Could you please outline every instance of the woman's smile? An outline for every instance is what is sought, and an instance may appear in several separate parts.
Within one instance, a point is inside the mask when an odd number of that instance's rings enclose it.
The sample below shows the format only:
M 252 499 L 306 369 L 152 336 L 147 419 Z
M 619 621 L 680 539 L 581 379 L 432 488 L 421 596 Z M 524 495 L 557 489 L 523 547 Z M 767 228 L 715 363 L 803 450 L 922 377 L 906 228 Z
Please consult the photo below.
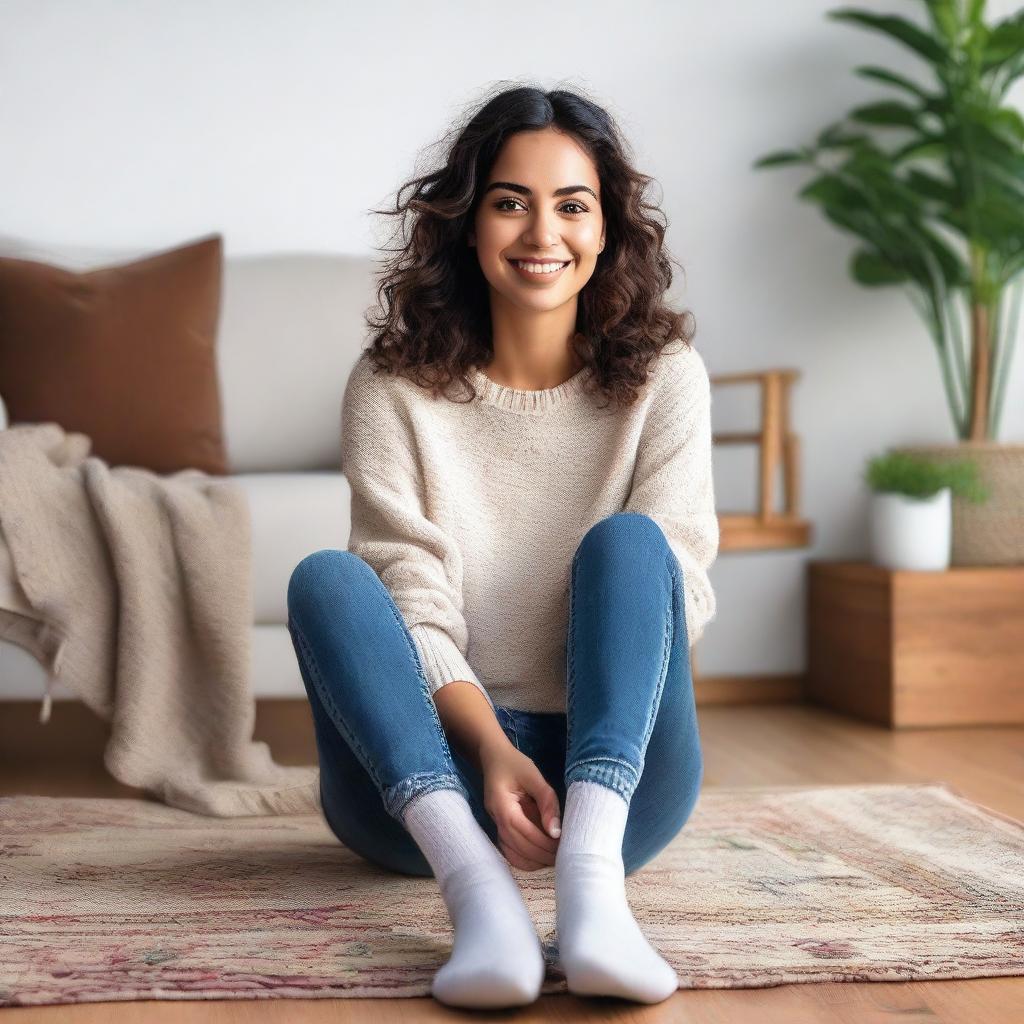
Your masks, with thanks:
M 532 260 L 518 260 L 510 258 L 508 261 L 521 277 L 534 283 L 544 283 L 560 277 L 562 273 L 572 261 Z

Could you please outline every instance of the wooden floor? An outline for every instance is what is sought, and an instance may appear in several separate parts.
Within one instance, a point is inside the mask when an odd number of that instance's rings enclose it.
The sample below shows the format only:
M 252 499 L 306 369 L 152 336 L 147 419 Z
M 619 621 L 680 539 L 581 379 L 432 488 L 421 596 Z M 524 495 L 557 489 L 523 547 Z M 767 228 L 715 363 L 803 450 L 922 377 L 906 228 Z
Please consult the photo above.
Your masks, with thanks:
M 996 1024 L 1024 1021 L 1024 977 L 935 982 L 793 984 L 764 989 L 681 990 L 665 1002 L 649 1008 L 617 1000 L 578 999 L 568 995 L 546 996 L 523 1010 L 462 1012 L 449 1009 L 431 999 L 156 1001 L 6 1009 L 2 1024 L 59 1021 L 63 1024 L 111 1024 L 179 1022 L 362 1022 L 415 1024 L 419 1021 L 489 1020 L 522 1022 L 596 1020 L 720 1024 L 728 1022 L 807 1024 L 818 1021 L 839 1024 L 901 1020 Z M 699 707 L 705 763 L 704 786 L 944 781 L 977 802 L 1024 821 L 1024 727 L 981 727 L 916 730 L 894 732 L 804 704 Z M 39 765 L 0 764 L 0 794 L 134 796 L 136 792 L 104 777 L 102 766 L 84 772 L 81 763 L 60 765 L 51 759 Z M 315 761 L 311 749 L 274 750 L 277 759 L 288 764 Z

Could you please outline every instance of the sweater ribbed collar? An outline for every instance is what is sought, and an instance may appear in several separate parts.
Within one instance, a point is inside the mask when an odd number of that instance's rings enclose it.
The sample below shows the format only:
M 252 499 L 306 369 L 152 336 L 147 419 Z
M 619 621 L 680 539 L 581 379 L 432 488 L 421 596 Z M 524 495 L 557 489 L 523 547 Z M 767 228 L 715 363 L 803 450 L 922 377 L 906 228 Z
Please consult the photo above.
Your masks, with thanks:
M 478 368 L 473 368 L 468 372 L 477 392 L 477 401 L 516 412 L 533 413 L 543 413 L 563 406 L 572 401 L 581 393 L 591 371 L 590 366 L 585 366 L 562 384 L 547 389 L 533 390 L 518 389 L 495 382 Z

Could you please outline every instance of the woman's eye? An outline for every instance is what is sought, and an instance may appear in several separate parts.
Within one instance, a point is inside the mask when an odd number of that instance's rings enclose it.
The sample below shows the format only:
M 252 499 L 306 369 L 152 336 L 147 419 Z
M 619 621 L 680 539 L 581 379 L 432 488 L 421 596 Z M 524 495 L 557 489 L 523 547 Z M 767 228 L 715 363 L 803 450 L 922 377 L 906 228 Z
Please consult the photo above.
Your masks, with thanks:
M 574 216 L 579 214 L 587 212 L 587 208 L 577 201 L 571 201 L 564 204 L 560 209 L 565 210 Z M 520 200 L 510 197 L 506 197 L 495 203 L 495 209 L 504 212 L 510 212 L 514 207 L 507 206 L 504 204 L 521 204 Z M 577 208 L 571 212 L 567 210 L 568 206 Z

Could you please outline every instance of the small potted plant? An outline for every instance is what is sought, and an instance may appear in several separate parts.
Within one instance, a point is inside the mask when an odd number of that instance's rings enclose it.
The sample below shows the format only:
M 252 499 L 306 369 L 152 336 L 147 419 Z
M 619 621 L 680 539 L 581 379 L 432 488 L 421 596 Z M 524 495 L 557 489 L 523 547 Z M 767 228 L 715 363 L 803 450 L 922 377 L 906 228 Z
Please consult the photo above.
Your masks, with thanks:
M 870 550 L 873 563 L 892 569 L 926 571 L 946 570 L 950 565 L 952 534 L 952 494 L 977 503 L 988 498 L 988 490 L 979 482 L 976 464 L 967 458 L 951 462 L 941 462 L 896 450 L 891 450 L 885 454 L 869 459 L 863 476 L 872 493 L 870 512 Z

